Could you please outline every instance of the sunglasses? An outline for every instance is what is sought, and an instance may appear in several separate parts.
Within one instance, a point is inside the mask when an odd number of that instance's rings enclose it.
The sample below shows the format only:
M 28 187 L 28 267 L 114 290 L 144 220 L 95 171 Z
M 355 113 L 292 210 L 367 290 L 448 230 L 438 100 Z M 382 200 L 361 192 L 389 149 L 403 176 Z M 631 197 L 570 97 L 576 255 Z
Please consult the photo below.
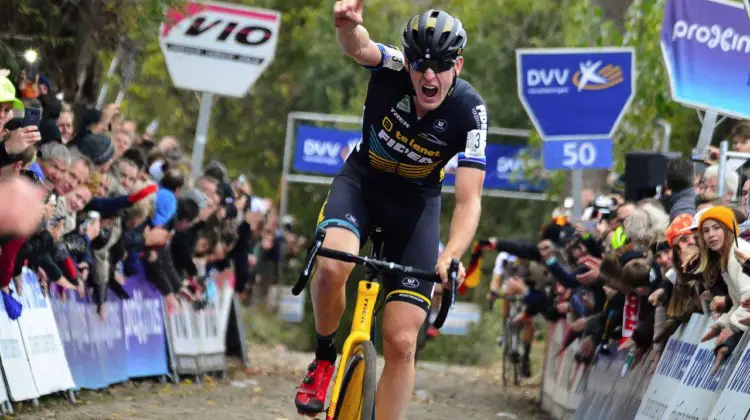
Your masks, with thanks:
M 419 59 L 409 59 L 409 65 L 412 70 L 419 72 L 424 72 L 430 67 L 435 73 L 441 73 L 449 70 L 453 68 L 456 64 L 456 60 L 438 60 L 418 58 Z

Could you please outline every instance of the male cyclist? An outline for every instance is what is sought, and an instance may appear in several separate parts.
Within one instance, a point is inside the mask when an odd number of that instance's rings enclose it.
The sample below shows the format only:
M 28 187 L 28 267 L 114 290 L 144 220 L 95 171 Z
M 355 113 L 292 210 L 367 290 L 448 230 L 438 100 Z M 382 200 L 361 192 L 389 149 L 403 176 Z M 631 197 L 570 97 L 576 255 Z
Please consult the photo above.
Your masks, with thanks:
M 363 0 L 336 1 L 333 12 L 338 42 L 344 53 L 371 72 L 363 116 L 362 139 L 334 180 L 320 214 L 318 226 L 327 230 L 324 246 L 357 254 L 374 225 L 383 228 L 384 259 L 423 269 L 436 269 L 448 288 L 447 269 L 452 258 L 460 258 L 472 241 L 481 212 L 481 193 L 485 172 L 485 153 L 487 114 L 483 99 L 468 83 L 458 78 L 464 61 L 461 55 L 466 44 L 466 34 L 459 20 L 442 11 L 429 10 L 407 21 L 402 36 L 403 52 L 394 47 L 373 42 L 362 24 Z M 382 324 L 385 365 L 377 390 L 376 407 L 378 419 L 403 419 L 415 382 L 414 355 L 418 333 L 431 302 L 434 285 L 411 277 L 391 276 L 384 279 L 386 299 Z M 296 395 L 295 404 L 301 413 L 313 415 L 323 411 L 336 357 L 333 339 L 345 306 L 345 284 L 353 265 L 320 257 L 311 287 L 317 334 L 316 357 Z M 455 180 L 456 204 L 445 249 L 438 259 L 440 194 L 445 165 L 457 153 L 460 158 Z M 459 282 L 466 276 L 461 266 Z

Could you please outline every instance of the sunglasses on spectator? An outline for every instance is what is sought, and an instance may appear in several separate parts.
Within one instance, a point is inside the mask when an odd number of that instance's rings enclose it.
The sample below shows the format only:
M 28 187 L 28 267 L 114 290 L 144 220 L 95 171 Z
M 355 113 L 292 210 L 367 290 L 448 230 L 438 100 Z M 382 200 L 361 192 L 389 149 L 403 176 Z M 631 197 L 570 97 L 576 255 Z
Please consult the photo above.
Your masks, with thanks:
M 412 70 L 419 72 L 424 72 L 430 67 L 435 73 L 441 73 L 449 70 L 453 68 L 456 64 L 456 60 L 436 60 L 430 59 L 419 58 L 415 59 L 409 59 L 409 65 Z

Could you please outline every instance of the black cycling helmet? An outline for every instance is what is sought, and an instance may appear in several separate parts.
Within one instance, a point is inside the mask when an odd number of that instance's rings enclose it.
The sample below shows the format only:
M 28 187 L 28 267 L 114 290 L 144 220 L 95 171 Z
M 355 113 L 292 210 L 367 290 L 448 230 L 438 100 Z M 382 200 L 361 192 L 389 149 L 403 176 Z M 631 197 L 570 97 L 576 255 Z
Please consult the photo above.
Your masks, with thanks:
M 441 10 L 431 9 L 414 16 L 407 22 L 402 35 L 402 43 L 406 57 L 412 59 L 419 58 L 435 60 L 454 60 L 463 53 L 467 40 L 467 36 L 460 20 Z

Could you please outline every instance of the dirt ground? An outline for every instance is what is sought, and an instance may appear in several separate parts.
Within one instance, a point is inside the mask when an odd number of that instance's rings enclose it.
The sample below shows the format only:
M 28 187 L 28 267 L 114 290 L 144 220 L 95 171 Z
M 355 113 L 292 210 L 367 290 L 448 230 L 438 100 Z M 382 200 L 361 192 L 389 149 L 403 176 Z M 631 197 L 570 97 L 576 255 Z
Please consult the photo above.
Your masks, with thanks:
M 75 406 L 58 397 L 46 398 L 37 409 L 28 404 L 16 407 L 17 413 L 11 418 L 24 419 L 94 420 L 113 419 L 178 419 L 182 420 L 205 419 L 243 419 L 264 420 L 303 419 L 296 412 L 293 401 L 295 389 L 312 357 L 311 354 L 291 352 L 275 347 L 252 345 L 250 349 L 251 368 L 243 369 L 232 362 L 228 376 L 224 379 L 207 378 L 200 384 L 185 380 L 179 384 L 165 384 L 148 380 L 125 383 L 100 392 L 82 391 Z M 407 415 L 407 419 L 490 419 L 545 420 L 549 418 L 537 409 L 541 366 L 535 366 L 535 376 L 522 386 L 503 389 L 500 378 L 501 369 L 499 364 L 491 367 L 468 367 L 418 362 L 417 383 Z M 378 367 L 382 368 L 382 358 Z

